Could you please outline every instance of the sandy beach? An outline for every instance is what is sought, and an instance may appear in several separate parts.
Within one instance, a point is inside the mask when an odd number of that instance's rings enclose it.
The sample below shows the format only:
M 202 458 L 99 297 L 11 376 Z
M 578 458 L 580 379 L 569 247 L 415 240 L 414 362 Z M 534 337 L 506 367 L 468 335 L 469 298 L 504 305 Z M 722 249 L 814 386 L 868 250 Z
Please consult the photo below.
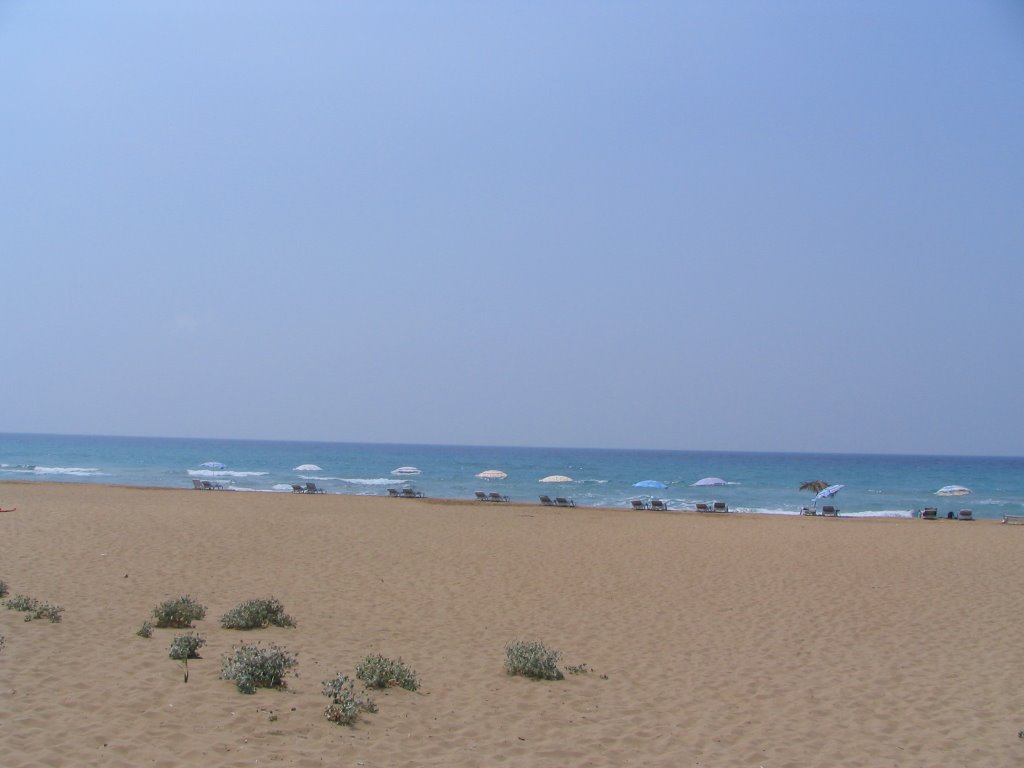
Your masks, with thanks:
M 7 768 L 38 766 L 754 766 L 1018 766 L 1024 763 L 1024 669 L 1018 653 L 1024 630 L 1024 527 L 990 522 L 710 515 L 346 496 L 183 491 L 67 484 L 0 483 L 0 506 L 18 510 L 0 515 L 0 578 L 16 593 L 65 607 L 63 622 L 24 621 L 21 612 L 0 609 L 0 753 Z M 320 683 L 372 652 L 403 659 L 422 679 L 419 693 L 395 688 L 373 694 L 380 710 L 345 728 L 326 721 Z M 221 657 L 242 642 L 276 643 L 299 655 L 299 664 L 286 689 L 247 696 L 219 677 Z M 181 665 L 168 658 L 168 643 L 182 630 L 158 629 L 149 641 L 134 634 L 158 602 L 189 593 L 209 609 L 195 628 L 207 641 L 185 684 Z M 513 639 L 536 639 L 563 653 L 563 666 L 585 664 L 591 671 L 546 683 L 506 675 L 503 646 Z M 220 628 L 219 616 L 246 598 L 276 596 L 299 625 L 244 633 Z

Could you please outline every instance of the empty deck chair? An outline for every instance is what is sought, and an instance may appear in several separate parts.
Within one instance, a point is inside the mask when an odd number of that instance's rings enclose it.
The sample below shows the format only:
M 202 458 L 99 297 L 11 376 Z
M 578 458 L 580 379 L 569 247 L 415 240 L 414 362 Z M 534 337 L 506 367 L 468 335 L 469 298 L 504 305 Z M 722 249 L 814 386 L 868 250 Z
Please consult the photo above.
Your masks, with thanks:
M 492 492 L 488 494 L 488 500 L 494 502 L 509 502 L 510 498 L 506 495 L 502 495 L 496 492 Z
M 920 514 L 920 518 L 926 520 L 936 520 L 938 517 L 938 513 L 937 508 L 923 508 Z
M 477 491 L 475 494 L 476 500 L 481 501 L 490 501 L 490 500 L 486 492 Z
M 821 514 L 824 516 L 838 516 L 839 510 L 832 506 L 827 505 L 823 506 Z
M 650 508 L 653 510 L 663 511 L 667 511 L 666 503 L 662 500 L 658 499 L 652 499 Z
M 326 493 L 325 489 L 320 489 L 314 484 L 316 483 L 308 482 L 305 485 L 305 492 L 314 494 L 321 493 Z
M 712 511 L 710 507 L 707 503 L 702 502 L 698 502 L 695 506 L 697 512 L 710 512 Z
M 801 515 L 816 516 L 817 512 L 816 508 L 812 507 L 803 507 L 801 510 Z
M 396 498 L 400 496 L 398 489 L 394 488 L 388 488 L 387 491 L 389 497 Z
M 550 497 L 542 494 L 539 498 L 542 505 L 547 506 L 552 506 L 555 504 Z
M 556 497 L 555 502 L 556 505 L 562 507 L 575 507 L 575 503 L 574 500 L 563 497 Z
M 403 488 L 400 494 L 402 498 L 423 498 L 424 494 L 411 488 Z
M 302 485 L 296 484 L 291 484 L 292 491 L 296 493 L 305 493 L 306 489 Z
M 728 506 L 725 502 L 715 501 L 712 506 L 712 511 L 715 512 L 727 513 L 729 511 Z
M 221 483 L 208 481 L 202 481 L 203 489 L 208 490 L 222 490 L 224 486 Z
M 194 489 L 203 490 L 204 490 L 204 488 L 202 484 L 202 481 L 197 479 L 192 479 Z
M 961 509 L 958 514 L 958 520 L 973 520 L 973 514 L 972 510 L 966 509 Z
M 647 504 L 642 500 L 632 500 L 631 503 L 633 510 L 641 510 L 648 509 Z

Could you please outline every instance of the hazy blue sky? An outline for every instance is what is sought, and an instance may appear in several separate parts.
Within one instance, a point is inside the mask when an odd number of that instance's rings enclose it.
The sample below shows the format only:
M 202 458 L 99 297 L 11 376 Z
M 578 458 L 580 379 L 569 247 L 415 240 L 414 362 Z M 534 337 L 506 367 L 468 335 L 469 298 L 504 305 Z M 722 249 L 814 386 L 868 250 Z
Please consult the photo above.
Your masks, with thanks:
M 0 431 L 404 442 L 699 449 L 1024 454 L 1024 3 L 1007 1 L 729 2 L 52 2 L 0 1 L 0 240 L 4 309 Z

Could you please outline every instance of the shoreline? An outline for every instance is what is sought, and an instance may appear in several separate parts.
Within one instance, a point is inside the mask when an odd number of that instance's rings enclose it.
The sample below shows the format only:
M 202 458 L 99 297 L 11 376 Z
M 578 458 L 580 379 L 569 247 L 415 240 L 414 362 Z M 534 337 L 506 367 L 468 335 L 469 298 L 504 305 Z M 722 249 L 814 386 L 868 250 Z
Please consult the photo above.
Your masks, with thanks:
M 255 760 L 310 767 L 332 754 L 344 765 L 384 766 L 753 765 L 776 768 L 816 765 L 1019 765 L 1024 753 L 1024 674 L 1007 649 L 1024 630 L 1024 594 L 1013 588 L 1024 576 L 1017 526 L 937 525 L 884 517 L 853 526 L 775 515 L 633 514 L 635 510 L 336 495 L 204 493 L 178 489 L 33 482 L 0 483 L 3 504 L 19 511 L 0 516 L 1 576 L 12 592 L 63 606 L 63 622 L 25 621 L 14 611 L 0 610 L 1 747 L 11 768 L 44 764 L 115 766 L 253 765 Z M 379 709 L 348 729 L 325 721 L 321 682 L 373 652 L 404 660 L 422 679 L 419 693 L 390 688 L 373 694 Z M 240 642 L 274 643 L 298 654 L 299 665 L 286 690 L 244 695 L 219 677 L 220 659 Z M 209 609 L 195 628 L 207 641 L 186 685 L 166 649 L 177 630 L 162 629 L 149 641 L 134 634 L 159 601 L 190 593 Z M 562 652 L 561 667 L 584 664 L 593 671 L 538 683 L 504 674 L 503 647 L 513 639 L 536 639 Z M 299 625 L 242 633 L 221 628 L 217 618 L 244 599 L 275 596 Z

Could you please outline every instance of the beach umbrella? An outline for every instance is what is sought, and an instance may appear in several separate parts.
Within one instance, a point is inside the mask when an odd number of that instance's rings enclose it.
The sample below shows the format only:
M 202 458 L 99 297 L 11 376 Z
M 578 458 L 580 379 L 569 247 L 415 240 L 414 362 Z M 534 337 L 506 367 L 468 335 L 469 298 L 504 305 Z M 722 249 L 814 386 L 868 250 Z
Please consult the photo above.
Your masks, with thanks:
M 716 477 L 706 477 L 694 483 L 691 487 L 706 486 L 723 486 L 727 484 L 723 479 Z
M 222 470 L 226 469 L 226 465 L 220 462 L 213 461 L 209 461 L 201 464 L 200 466 L 204 468 L 218 470 Z
M 815 500 L 830 498 L 834 496 L 846 486 L 844 485 L 840 484 L 827 487 L 818 492 L 814 499 Z
M 962 496 L 972 493 L 971 489 L 958 485 L 949 485 L 942 488 L 935 492 L 935 495 L 944 496 Z
M 815 480 L 802 483 L 800 486 L 799 490 L 804 491 L 811 491 L 817 493 L 823 490 L 829 486 L 828 482 L 821 480 Z
M 539 482 L 546 483 L 561 483 L 572 482 L 572 478 L 562 475 L 550 475 L 539 480 Z
M 633 484 L 633 487 L 648 488 L 664 489 L 668 487 L 665 483 L 655 480 L 644 480 Z
M 475 476 L 478 478 L 485 479 L 503 479 L 507 477 L 507 473 L 496 469 L 490 469 L 479 473 Z
M 399 467 L 391 471 L 391 475 L 416 475 L 421 474 L 421 470 L 415 467 L 409 466 L 402 466 L 404 467 Z
M 314 464 L 303 464 L 294 468 L 294 471 L 322 471 L 322 468 Z

